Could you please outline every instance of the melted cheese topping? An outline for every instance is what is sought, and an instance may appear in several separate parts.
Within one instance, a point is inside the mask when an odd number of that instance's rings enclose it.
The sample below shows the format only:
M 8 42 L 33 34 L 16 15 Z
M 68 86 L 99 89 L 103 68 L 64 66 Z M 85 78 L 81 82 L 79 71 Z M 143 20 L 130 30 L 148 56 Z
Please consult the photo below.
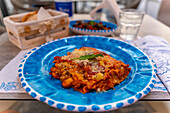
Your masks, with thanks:
M 55 67 L 52 67 L 50 71 L 52 71 L 50 73 L 53 77 L 61 80 L 64 87 L 74 87 L 76 91 L 77 90 L 83 93 L 89 92 L 91 90 L 101 91 L 105 91 L 110 88 L 113 88 L 115 84 L 118 84 L 126 78 L 130 71 L 129 65 L 124 64 L 124 63 L 113 58 L 109 55 L 103 52 L 93 48 L 85 47 L 83 47 L 79 49 L 75 49 L 72 53 L 68 52 L 68 56 L 58 57 L 58 56 L 54 58 Z M 75 59 L 73 58 L 78 58 L 81 56 L 87 55 L 91 55 L 92 54 L 102 54 L 103 56 L 104 57 L 98 56 L 91 60 L 85 59 L 86 60 Z

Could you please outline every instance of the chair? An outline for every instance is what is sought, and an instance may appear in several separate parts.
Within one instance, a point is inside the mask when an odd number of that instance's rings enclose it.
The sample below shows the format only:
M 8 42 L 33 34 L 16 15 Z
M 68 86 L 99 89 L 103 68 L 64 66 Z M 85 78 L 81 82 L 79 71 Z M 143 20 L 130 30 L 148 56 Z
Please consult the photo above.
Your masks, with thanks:
M 170 9 L 169 4 L 170 6 L 170 0 L 163 0 L 162 2 L 158 16 L 158 20 L 167 25 L 170 27 Z
M 37 8 L 33 8 L 31 5 L 30 3 L 29 5 L 29 2 L 25 0 L 11 0 L 12 5 L 13 3 L 14 8 L 14 12 L 15 14 L 19 13 L 19 10 L 28 11 L 33 11 L 37 10 Z
M 120 20 L 118 19 L 119 15 L 120 9 L 124 9 L 135 8 L 137 7 L 140 1 L 141 0 L 104 0 L 99 6 L 95 8 L 90 12 L 90 15 L 94 20 L 96 16 L 97 13 L 101 13 L 101 12 L 106 14 L 106 17 L 108 21 L 115 23 L 119 23 L 118 21 Z M 97 16 L 98 18 L 95 19 L 99 19 L 101 18 Z
M 141 0 L 116 0 L 119 5 L 120 8 L 123 9 L 132 9 L 130 8 L 136 9 Z
M 5 30 L 4 26 L 1 26 L 0 24 L 0 35 L 4 33 L 5 31 Z
M 5 27 L 3 25 L 3 15 L 1 11 L 1 7 L 0 9 L 0 35 L 5 32 Z
M 162 1 L 163 0 L 141 0 L 141 3 L 140 1 L 139 5 L 137 9 L 141 11 L 145 11 L 145 13 L 149 14 L 151 16 L 156 19 L 157 19 L 160 8 Z
M 43 2 L 39 0 L 11 0 L 12 3 L 14 7 L 14 11 L 15 9 L 14 13 L 19 13 L 19 10 L 28 11 L 35 11 L 39 9 L 40 6 L 41 8 L 41 6 L 45 8 L 49 8 L 54 9 L 55 5 L 54 6 L 54 2 L 50 2 L 46 1 L 45 3 L 45 1 Z

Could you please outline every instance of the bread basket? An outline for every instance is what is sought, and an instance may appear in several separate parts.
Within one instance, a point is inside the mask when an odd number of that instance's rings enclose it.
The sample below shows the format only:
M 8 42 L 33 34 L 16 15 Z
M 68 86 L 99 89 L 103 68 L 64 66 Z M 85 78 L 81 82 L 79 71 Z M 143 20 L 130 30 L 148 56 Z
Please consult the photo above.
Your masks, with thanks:
M 68 36 L 69 34 L 69 19 L 68 14 L 54 10 L 50 9 L 47 9 L 48 13 L 53 17 L 51 17 L 47 19 L 35 20 L 36 21 L 23 22 L 21 23 L 22 18 L 29 13 L 25 13 L 9 16 L 4 18 L 4 21 L 9 38 L 9 40 L 21 49 L 26 49 L 41 45 L 42 44 L 48 41 L 49 41 L 63 37 Z

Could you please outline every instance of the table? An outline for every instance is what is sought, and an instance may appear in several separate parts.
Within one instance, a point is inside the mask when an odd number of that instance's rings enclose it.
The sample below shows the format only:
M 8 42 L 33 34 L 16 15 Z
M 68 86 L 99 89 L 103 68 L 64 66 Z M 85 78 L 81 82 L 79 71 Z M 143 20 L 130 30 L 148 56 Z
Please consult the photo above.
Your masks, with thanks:
M 141 37 L 148 35 L 154 35 L 159 36 L 165 38 L 169 43 L 170 41 L 170 28 L 158 21 L 148 15 L 145 15 L 144 20 L 138 34 L 138 36 L 142 36 Z M 0 70 L 13 58 L 20 52 L 20 49 L 13 45 L 8 39 L 7 33 L 5 33 L 0 36 L 0 53 L 4 53 L 2 54 L 0 54 Z M 31 97 L 31 96 L 26 93 L 1 93 L 0 96 L 0 100 L 36 100 Z M 152 92 L 148 94 L 148 95 L 141 99 L 139 100 L 146 101 L 159 100 L 161 101 L 170 100 L 170 95 L 166 92 Z M 73 18 L 74 19 L 90 19 L 90 16 L 86 14 L 75 14 Z M 103 17 L 100 19 L 104 20 L 107 18 Z

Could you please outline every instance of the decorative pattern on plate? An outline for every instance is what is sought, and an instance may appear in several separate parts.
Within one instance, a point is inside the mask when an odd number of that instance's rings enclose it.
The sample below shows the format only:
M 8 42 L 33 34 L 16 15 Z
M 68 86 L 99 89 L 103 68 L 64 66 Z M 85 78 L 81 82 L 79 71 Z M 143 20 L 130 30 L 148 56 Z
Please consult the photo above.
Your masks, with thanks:
M 20 65 L 18 70 L 18 74 L 21 80 L 22 86 L 32 97 L 36 99 L 44 102 L 53 107 L 60 109 L 71 111 L 80 111 L 78 112 L 86 111 L 84 112 L 105 111 L 113 110 L 132 104 L 150 92 L 153 87 L 154 87 L 156 74 L 154 74 L 156 70 L 152 64 L 151 60 L 145 54 L 135 47 L 131 45 L 121 41 L 110 38 L 98 36 L 72 36 L 74 37 L 69 37 L 52 41 L 44 44 L 31 50 L 31 51 L 27 53 Z M 106 92 L 97 93 L 95 92 L 90 92 L 85 94 L 75 91 L 71 88 L 67 89 L 62 88 L 61 81 L 53 78 L 48 74 L 50 69 L 53 65 L 52 61 L 54 56 L 61 56 L 66 55 L 68 51 L 70 52 L 77 48 L 84 47 L 82 46 L 92 47 L 100 50 L 105 52 L 109 54 L 116 59 L 120 60 L 129 65 L 132 70 L 128 76 L 123 82 L 116 86 L 115 85 L 115 90 L 111 89 Z
M 73 27 L 74 24 L 78 21 L 82 21 L 87 22 L 91 20 L 72 20 L 74 21 L 70 21 L 70 22 L 69 26 L 72 31 L 79 34 L 92 35 L 99 35 L 106 36 L 111 34 L 117 29 L 117 25 L 113 23 L 109 22 L 102 21 L 98 20 L 92 20 L 93 21 L 99 23 L 100 22 L 104 23 L 102 24 L 108 26 L 106 27 L 110 27 L 113 29 L 109 30 L 94 30 L 79 28 Z

